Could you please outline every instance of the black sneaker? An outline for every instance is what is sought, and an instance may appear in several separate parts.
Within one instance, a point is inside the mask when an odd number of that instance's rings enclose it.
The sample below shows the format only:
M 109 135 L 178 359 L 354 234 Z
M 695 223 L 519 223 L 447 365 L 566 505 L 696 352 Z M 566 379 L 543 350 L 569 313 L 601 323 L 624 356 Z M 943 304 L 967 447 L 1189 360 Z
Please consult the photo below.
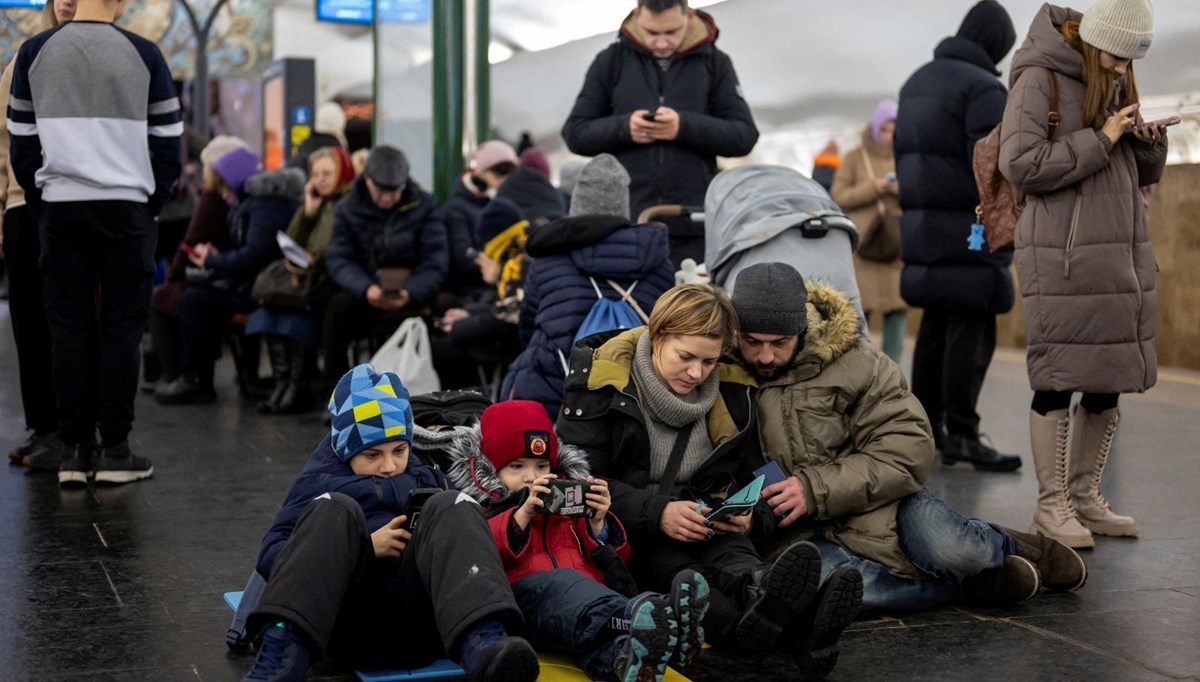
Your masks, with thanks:
M 62 457 L 58 475 L 60 486 L 69 487 L 86 486 L 89 476 L 93 470 L 94 445 L 90 444 L 69 446 L 64 443 L 61 447 Z
M 12 462 L 34 469 L 45 471 L 59 471 L 65 449 L 61 440 L 55 432 L 34 438 L 30 444 L 34 447 L 24 448 L 24 455 L 20 460 Z
M 704 632 L 702 622 L 708 610 L 710 590 L 708 583 L 702 575 L 694 570 L 687 569 L 678 573 L 673 580 L 671 591 L 671 602 L 678 630 L 677 645 L 668 662 L 670 666 L 677 668 L 686 668 L 703 646 Z
M 786 627 L 813 602 L 820 582 L 821 560 L 818 548 L 810 542 L 799 542 L 787 548 L 773 564 L 755 570 L 752 581 L 748 606 L 737 626 L 737 642 L 745 651 L 762 652 L 774 648 Z
M 304 682 L 310 661 L 310 654 L 297 634 L 283 621 L 267 629 L 262 637 L 254 668 L 243 678 L 243 682 Z
M 662 595 L 649 594 L 632 611 L 629 633 L 622 644 L 616 667 L 616 675 L 619 682 L 661 682 L 670 659 L 677 648 L 677 622 L 673 615 L 673 608 Z
M 851 566 L 845 565 L 834 568 L 818 592 L 814 607 L 799 620 L 794 630 L 794 640 L 796 647 L 791 653 L 800 673 L 800 680 L 819 680 L 827 676 L 835 667 L 839 654 L 838 640 L 844 628 L 853 621 L 862 603 L 863 583 L 861 574 Z
M 121 484 L 133 482 L 151 477 L 153 473 L 153 466 L 151 460 L 132 453 L 127 441 L 119 444 L 102 448 L 98 460 L 95 471 L 95 481 L 99 484 Z
M 476 668 L 469 673 L 468 678 L 469 682 L 534 682 L 539 677 L 540 667 L 536 652 L 524 638 L 513 636 L 507 636 L 486 648 L 482 655 Z
M 1019 456 L 999 453 L 995 448 L 983 442 L 979 438 L 955 434 L 950 434 L 947 439 L 945 448 L 941 451 L 943 463 L 950 466 L 961 460 L 971 464 L 978 470 L 983 471 L 1006 472 L 1014 471 L 1021 467 L 1022 463 Z

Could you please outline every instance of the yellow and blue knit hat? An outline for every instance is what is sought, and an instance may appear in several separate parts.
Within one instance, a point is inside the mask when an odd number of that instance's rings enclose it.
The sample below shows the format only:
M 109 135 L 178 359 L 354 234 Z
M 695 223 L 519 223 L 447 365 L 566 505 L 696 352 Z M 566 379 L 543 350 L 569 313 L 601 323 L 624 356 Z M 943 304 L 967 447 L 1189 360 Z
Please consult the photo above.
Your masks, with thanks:
M 369 363 L 356 366 L 339 379 L 327 406 L 331 416 L 331 444 L 339 459 L 347 461 L 359 452 L 381 443 L 396 440 L 412 442 L 413 416 L 407 388 L 396 374 L 391 372 L 379 372 Z

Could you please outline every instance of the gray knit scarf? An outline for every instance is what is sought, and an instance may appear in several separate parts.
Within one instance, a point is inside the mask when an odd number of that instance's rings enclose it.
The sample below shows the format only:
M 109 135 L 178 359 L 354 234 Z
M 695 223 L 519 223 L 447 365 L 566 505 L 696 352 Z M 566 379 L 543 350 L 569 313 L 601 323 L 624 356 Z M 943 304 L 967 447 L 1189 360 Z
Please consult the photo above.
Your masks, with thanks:
M 632 368 L 633 379 L 640 395 L 640 408 L 647 426 L 650 444 L 650 482 L 646 489 L 651 492 L 657 492 L 659 484 L 665 470 L 679 430 L 690 423 L 694 423 L 676 480 L 676 488 L 680 482 L 686 482 L 699 467 L 713 453 L 713 445 L 708 437 L 706 417 L 716 400 L 719 387 L 719 373 L 715 369 L 706 380 L 685 396 L 675 395 L 654 371 L 650 335 L 646 332 L 638 340 Z

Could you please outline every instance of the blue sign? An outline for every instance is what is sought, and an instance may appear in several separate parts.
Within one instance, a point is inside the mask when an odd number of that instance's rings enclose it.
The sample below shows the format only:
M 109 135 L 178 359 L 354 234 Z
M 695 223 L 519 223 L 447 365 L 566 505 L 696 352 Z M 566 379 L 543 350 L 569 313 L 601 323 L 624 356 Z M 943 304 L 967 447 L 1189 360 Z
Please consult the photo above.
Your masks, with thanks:
M 292 123 L 295 125 L 311 125 L 311 112 L 309 107 L 303 106 L 296 106 L 293 110 Z
M 317 0 L 316 7 L 317 19 L 323 21 L 369 24 L 374 20 L 376 3 L 381 23 L 420 24 L 429 23 L 431 19 L 432 4 L 431 0 Z
M 23 8 L 32 9 L 41 9 L 45 4 L 46 0 L 0 0 L 0 8 L 10 8 L 19 9 Z

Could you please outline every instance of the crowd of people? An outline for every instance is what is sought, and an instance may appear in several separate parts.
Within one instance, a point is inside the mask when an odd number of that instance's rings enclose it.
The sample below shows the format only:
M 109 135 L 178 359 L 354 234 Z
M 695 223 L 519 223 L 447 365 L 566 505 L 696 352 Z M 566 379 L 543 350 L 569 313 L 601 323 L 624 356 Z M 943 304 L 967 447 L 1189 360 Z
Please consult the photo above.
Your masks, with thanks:
M 702 206 L 721 183 L 715 157 L 748 155 L 759 135 L 712 17 L 680 0 L 639 0 L 614 42 L 595 58 L 562 133 L 569 149 L 592 159 L 554 174 L 541 149 L 494 139 L 477 146 L 445 203 L 417 184 L 403 150 L 379 144 L 357 166 L 337 135 L 323 136 L 280 170 L 267 170 L 247 141 L 219 135 L 202 147 L 192 217 L 159 285 L 153 283 L 158 221 L 181 176 L 182 110 L 157 47 L 115 26 L 126 0 L 50 0 L 45 32 L 27 41 L 4 73 L 3 237 L 28 441 L 10 452 L 13 463 L 56 473 L 61 486 L 131 483 L 154 475 L 152 460 L 129 449 L 138 384 L 164 406 L 217 401 L 216 363 L 230 342 L 240 390 L 265 415 L 305 413 L 323 405 L 328 427 L 265 536 L 255 568 L 267 584 L 248 622 L 259 652 L 248 680 L 302 680 L 311 660 L 327 654 L 359 667 L 420 666 L 449 656 L 474 680 L 535 680 L 540 650 L 563 650 L 592 679 L 655 680 L 694 661 L 705 644 L 742 654 L 788 651 L 802 679 L 821 679 L 837 664 L 839 634 L 860 612 L 911 611 L 953 602 L 1003 606 L 1085 585 L 1088 569 L 1076 549 L 1095 546 L 1094 535 L 1137 536 L 1137 521 L 1114 512 L 1098 489 L 1119 418 L 1118 396 L 1154 385 L 1154 258 L 1138 188 L 1158 182 L 1166 160 L 1166 129 L 1141 121 L 1133 64 L 1152 43 L 1150 0 L 1098 0 L 1085 12 L 1044 5 L 1015 55 L 1007 89 L 997 76 L 1018 35 L 1000 2 L 981 0 L 897 93 L 877 105 L 855 149 L 822 151 L 818 192 L 844 211 L 856 294 L 783 254 L 744 267 L 720 285 L 676 282 L 680 260 L 706 254 L 704 227 L 692 221 L 642 222 L 638 214 L 655 205 Z M 1015 471 L 1022 458 L 996 451 L 981 434 L 976 404 L 996 342 L 996 316 L 1014 305 L 1012 264 L 1019 275 L 1029 343 L 1030 435 L 1039 498 L 1028 533 L 962 515 L 925 489 L 936 458 L 986 471 Z M 483 363 L 507 369 L 495 403 L 463 424 L 427 429 L 415 420 L 407 377 L 360 361 L 403 321 L 420 317 L 433 332 L 432 363 L 445 390 L 478 387 Z M 971 152 L 1000 125 L 999 171 L 1028 198 L 1011 253 L 970 247 L 978 201 Z M 910 386 L 900 366 L 908 306 L 921 309 Z M 737 175 L 748 194 L 810 179 L 772 171 Z M 99 83 L 113 84 L 96 98 L 63 98 Z M 882 351 L 866 332 L 873 316 L 882 318 Z M 81 40 L 95 53 L 85 66 L 71 62 Z M 271 375 L 260 378 L 261 343 L 265 344 Z

